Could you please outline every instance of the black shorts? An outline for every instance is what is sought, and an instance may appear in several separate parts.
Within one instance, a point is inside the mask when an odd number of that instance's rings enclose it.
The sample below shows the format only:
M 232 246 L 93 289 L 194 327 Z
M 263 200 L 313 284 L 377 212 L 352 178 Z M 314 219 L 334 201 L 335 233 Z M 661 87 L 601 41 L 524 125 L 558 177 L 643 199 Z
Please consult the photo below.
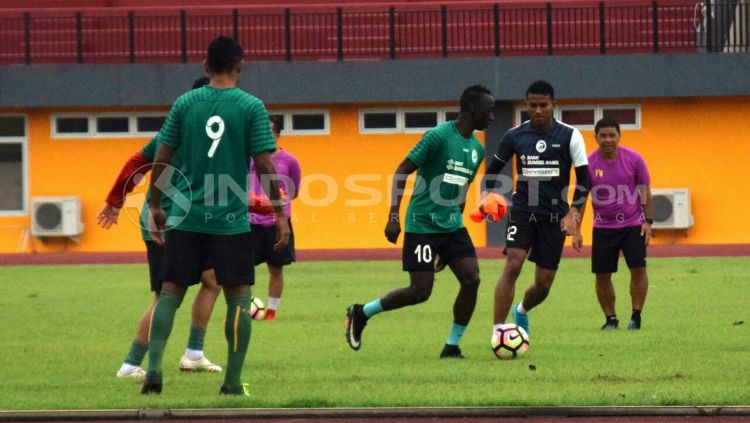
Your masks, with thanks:
M 251 237 L 249 232 L 231 235 L 218 235 L 184 231 L 173 229 L 166 232 L 162 265 L 160 275 L 160 280 L 173 282 L 182 285 L 189 286 L 197 283 L 203 270 L 203 264 L 208 260 L 212 263 L 216 275 L 217 283 L 225 286 L 254 285 L 254 263 Z
M 468 257 L 472 257 L 476 258 L 476 252 L 472 241 L 465 227 L 452 232 L 446 233 L 426 234 L 405 232 L 402 254 L 403 271 L 423 271 L 434 270 L 434 261 L 438 254 L 445 264 L 449 264 L 454 260 Z
M 641 234 L 641 225 L 612 229 L 594 228 L 593 232 L 592 251 L 592 272 L 598 274 L 604 274 L 617 272 L 619 255 L 621 250 L 624 257 L 628 268 L 632 269 L 646 266 L 646 248 L 645 239 Z
M 273 250 L 273 246 L 276 242 L 276 235 L 277 231 L 275 225 L 269 226 L 251 224 L 251 236 L 253 240 L 254 262 L 256 266 L 263 263 L 267 263 L 270 265 L 279 267 L 288 265 L 296 261 L 294 243 L 294 236 L 291 221 L 289 221 L 290 235 L 288 244 L 283 250 L 278 252 Z
M 162 279 L 160 279 L 160 274 L 163 258 L 163 247 L 155 242 L 153 241 L 144 241 L 147 249 L 147 258 L 149 267 L 149 271 L 151 290 L 153 292 L 159 293 L 161 291 L 162 283 Z M 202 268 L 202 272 L 214 268 L 208 258 L 203 263 Z
M 518 248 L 530 252 L 529 259 L 542 269 L 557 270 L 559 265 L 566 236 L 561 230 L 560 223 L 562 217 L 536 214 L 521 210 L 511 210 L 507 225 L 505 248 Z

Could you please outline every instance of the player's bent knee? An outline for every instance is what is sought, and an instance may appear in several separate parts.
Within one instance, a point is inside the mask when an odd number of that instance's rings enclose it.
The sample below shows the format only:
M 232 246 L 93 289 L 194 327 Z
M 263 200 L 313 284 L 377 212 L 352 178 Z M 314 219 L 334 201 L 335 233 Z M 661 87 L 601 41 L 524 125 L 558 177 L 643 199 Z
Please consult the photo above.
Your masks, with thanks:
M 250 285 L 241 284 L 243 285 L 238 285 L 228 286 L 224 287 L 224 294 L 226 298 L 230 298 L 238 296 L 250 294 Z
M 418 304 L 426 302 L 429 298 L 430 297 L 430 293 L 420 293 L 422 292 L 418 293 L 414 296 L 414 304 Z
M 427 289 L 413 288 L 412 291 L 412 296 L 413 304 L 417 304 L 425 302 L 430 298 L 431 294 L 431 289 Z
M 512 259 L 508 258 L 506 263 L 504 271 L 512 275 L 516 276 L 520 275 L 524 261 L 521 259 Z
M 641 276 L 646 274 L 646 267 L 638 267 L 634 268 L 631 268 L 630 270 L 631 274 L 638 276 Z
M 480 284 L 480 278 L 478 274 L 475 275 L 472 275 L 468 277 L 464 278 L 460 281 L 463 289 L 469 289 L 477 292 Z
M 612 284 L 611 274 L 597 274 L 595 278 L 595 281 L 597 285 L 608 285 Z
M 540 279 L 542 280 L 538 280 L 534 281 L 534 285 L 542 292 L 546 295 L 549 294 L 549 290 L 552 289 L 552 285 L 553 279 Z

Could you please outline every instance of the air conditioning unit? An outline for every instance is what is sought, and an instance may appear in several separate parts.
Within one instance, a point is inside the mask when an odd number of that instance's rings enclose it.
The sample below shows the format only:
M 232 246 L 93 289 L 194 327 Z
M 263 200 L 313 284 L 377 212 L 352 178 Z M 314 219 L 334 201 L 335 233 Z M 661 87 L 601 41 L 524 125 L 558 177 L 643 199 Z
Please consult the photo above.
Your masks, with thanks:
M 651 189 L 653 201 L 653 216 L 654 222 L 651 228 L 658 229 L 687 229 L 695 224 L 691 211 L 690 194 L 688 188 L 659 188 L 661 189 Z
M 83 230 L 83 225 L 81 221 L 81 207 L 79 197 L 62 196 L 60 197 L 32 197 L 32 219 L 31 231 L 32 235 L 39 237 L 50 237 L 63 236 L 74 237 L 80 235 Z

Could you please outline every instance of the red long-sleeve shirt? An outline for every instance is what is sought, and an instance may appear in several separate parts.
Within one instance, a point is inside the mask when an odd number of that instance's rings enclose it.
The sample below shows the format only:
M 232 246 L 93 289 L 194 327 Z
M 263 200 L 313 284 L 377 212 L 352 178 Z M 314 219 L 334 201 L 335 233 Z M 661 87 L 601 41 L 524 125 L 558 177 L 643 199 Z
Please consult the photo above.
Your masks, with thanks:
M 124 200 L 126 195 L 131 192 L 134 188 L 151 168 L 150 163 L 153 161 L 146 157 L 139 151 L 132 155 L 124 165 L 119 174 L 106 199 L 106 203 L 117 208 L 122 208 L 124 204 Z

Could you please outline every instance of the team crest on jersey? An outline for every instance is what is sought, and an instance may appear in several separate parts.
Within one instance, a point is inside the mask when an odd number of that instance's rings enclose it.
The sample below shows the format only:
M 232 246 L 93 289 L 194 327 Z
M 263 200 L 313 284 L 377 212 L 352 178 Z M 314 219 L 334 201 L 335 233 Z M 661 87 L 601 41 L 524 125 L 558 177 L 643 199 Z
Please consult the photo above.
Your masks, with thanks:
M 472 150 L 472 157 L 471 155 L 472 162 L 476 164 L 478 160 L 478 154 L 476 150 Z
M 536 149 L 539 153 L 543 153 L 547 149 L 547 145 L 545 141 L 543 140 L 538 140 L 536 144 Z
M 602 169 L 596 169 L 595 172 L 595 176 L 600 178 L 603 177 L 604 170 Z

